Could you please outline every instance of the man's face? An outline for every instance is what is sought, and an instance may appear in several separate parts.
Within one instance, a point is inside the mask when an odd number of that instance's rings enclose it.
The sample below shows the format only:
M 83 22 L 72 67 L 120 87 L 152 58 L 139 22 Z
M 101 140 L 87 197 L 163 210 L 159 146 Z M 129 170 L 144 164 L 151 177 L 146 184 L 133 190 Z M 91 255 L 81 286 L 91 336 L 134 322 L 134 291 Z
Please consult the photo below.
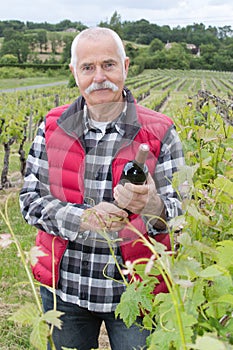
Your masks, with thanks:
M 124 64 L 119 54 L 117 46 L 114 40 L 109 36 L 102 36 L 96 40 L 90 39 L 80 39 L 80 40 L 77 46 L 77 54 L 78 60 L 75 69 L 71 68 L 79 87 L 81 93 L 84 97 L 89 108 L 99 104 L 106 104 L 114 102 L 122 102 L 122 91 L 127 73 L 129 62 L 128 58 L 126 58 Z

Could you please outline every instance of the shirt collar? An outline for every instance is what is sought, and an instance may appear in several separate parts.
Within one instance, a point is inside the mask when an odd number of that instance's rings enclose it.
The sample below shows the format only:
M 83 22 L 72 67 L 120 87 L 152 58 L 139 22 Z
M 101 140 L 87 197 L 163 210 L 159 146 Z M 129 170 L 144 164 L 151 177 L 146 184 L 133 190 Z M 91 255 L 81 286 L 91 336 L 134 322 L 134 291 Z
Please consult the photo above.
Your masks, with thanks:
M 124 127 L 124 120 L 126 116 L 127 110 L 127 101 L 126 98 L 124 104 L 124 109 L 123 110 L 117 118 L 110 122 L 109 123 L 106 129 L 113 129 L 115 126 L 115 130 L 122 136 L 123 136 L 125 132 Z M 88 115 L 88 111 L 86 103 L 85 104 L 83 108 L 83 112 L 84 130 L 84 135 L 85 135 L 91 130 L 95 129 L 96 128 L 92 126 L 90 122 L 90 119 Z
M 86 103 L 84 97 L 80 96 L 65 110 L 59 118 L 57 122 L 58 124 L 66 133 L 75 138 L 82 139 L 83 135 L 89 130 L 89 126 L 87 118 L 87 112 L 85 116 L 84 109 Z M 125 98 L 125 104 L 124 109 L 120 116 L 109 125 L 115 126 L 115 130 L 125 137 L 129 138 L 133 138 L 140 128 L 140 124 L 138 122 L 136 110 L 135 103 L 133 96 L 128 88 L 124 86 L 123 94 Z

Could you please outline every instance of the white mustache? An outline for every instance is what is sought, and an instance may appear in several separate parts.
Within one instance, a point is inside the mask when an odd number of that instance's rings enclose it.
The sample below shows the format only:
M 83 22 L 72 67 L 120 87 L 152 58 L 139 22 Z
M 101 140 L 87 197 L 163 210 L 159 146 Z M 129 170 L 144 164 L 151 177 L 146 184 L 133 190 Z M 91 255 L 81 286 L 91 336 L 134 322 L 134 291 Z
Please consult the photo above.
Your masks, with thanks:
M 119 88 L 113 83 L 109 81 L 104 81 L 106 82 L 99 83 L 95 83 L 95 82 L 91 84 L 88 88 L 85 89 L 85 93 L 88 94 L 89 94 L 94 91 L 104 89 L 110 89 L 114 92 L 118 91 Z

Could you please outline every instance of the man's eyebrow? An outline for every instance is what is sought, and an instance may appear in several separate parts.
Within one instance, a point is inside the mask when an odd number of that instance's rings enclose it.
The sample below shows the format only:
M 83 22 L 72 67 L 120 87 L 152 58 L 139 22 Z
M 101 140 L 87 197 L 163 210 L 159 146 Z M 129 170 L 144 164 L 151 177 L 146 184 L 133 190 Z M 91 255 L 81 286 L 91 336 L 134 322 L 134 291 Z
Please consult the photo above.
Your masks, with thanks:
M 88 66 L 94 64 L 93 62 L 92 62 L 84 62 L 79 66 L 82 67 Z
M 110 58 L 110 59 L 103 60 L 103 63 L 114 63 L 118 61 L 115 60 Z
M 108 59 L 106 59 L 101 62 L 102 63 L 114 63 L 118 62 L 114 59 L 110 58 Z M 79 66 L 82 67 L 83 67 L 95 64 L 94 62 L 84 62 Z

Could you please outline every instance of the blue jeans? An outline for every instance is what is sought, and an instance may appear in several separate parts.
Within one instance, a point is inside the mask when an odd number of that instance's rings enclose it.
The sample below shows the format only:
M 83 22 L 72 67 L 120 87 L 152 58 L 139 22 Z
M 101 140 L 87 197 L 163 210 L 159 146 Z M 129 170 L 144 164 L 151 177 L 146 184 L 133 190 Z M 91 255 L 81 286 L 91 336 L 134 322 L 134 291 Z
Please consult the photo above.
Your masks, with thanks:
M 111 347 L 112 350 L 130 350 L 135 349 L 139 350 L 146 349 L 146 339 L 150 334 L 149 330 L 141 329 L 136 325 L 127 328 L 122 320 L 118 318 L 116 320 L 114 312 L 109 313 L 93 312 L 74 304 L 62 301 L 58 296 L 57 299 L 57 310 L 65 313 L 59 318 L 63 321 L 62 328 L 60 331 L 57 327 L 54 327 L 53 334 L 53 339 L 56 349 L 57 350 L 62 350 L 63 347 L 80 350 L 98 349 L 98 339 L 102 322 L 104 322 L 108 335 Z M 53 309 L 53 296 L 51 292 L 44 287 L 41 287 L 41 294 L 44 310 L 45 312 L 49 310 Z M 138 325 L 142 323 L 142 320 L 139 316 L 137 320 Z M 49 344 L 47 349 L 50 349 Z

